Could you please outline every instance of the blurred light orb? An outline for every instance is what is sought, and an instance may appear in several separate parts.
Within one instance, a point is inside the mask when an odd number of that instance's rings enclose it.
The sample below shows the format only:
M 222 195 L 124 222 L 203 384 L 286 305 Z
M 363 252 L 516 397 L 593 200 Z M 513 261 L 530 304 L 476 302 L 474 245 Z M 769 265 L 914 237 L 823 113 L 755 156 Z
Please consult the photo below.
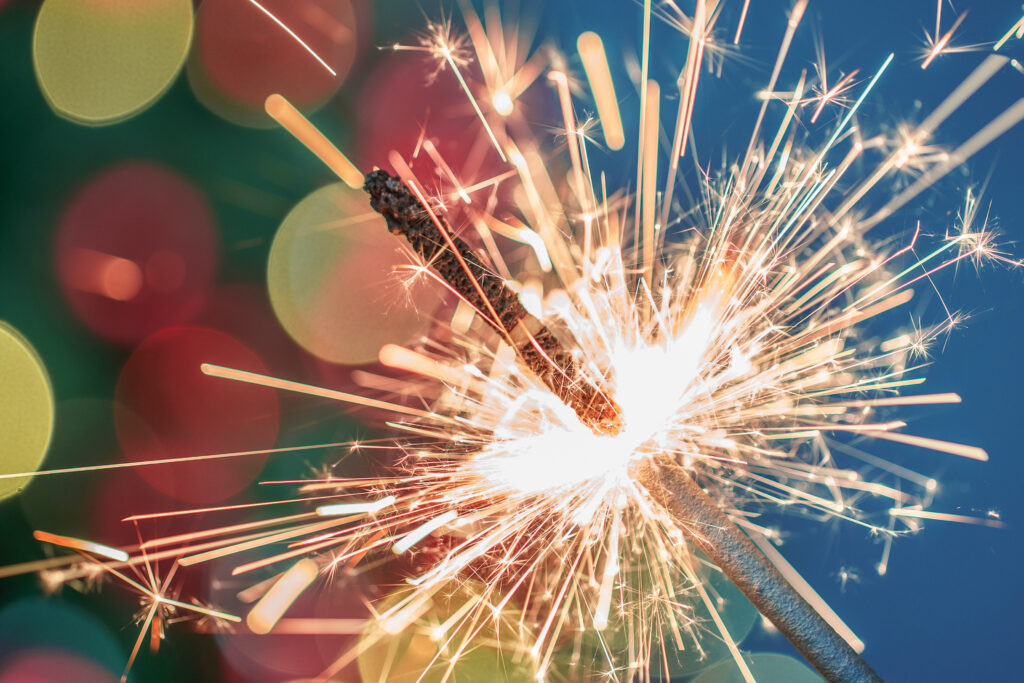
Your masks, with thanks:
M 362 625 L 370 616 L 364 597 L 373 590 L 365 574 L 357 576 L 354 572 L 344 571 L 329 581 L 319 580 L 302 591 L 269 633 L 258 635 L 243 627 L 217 634 L 216 640 L 224 670 L 231 675 L 221 675 L 224 680 L 251 683 L 314 683 L 353 683 L 359 679 L 353 674 L 354 666 L 347 667 L 326 679 L 318 677 L 321 673 L 355 646 Z M 245 617 L 264 593 L 252 591 L 252 583 L 238 584 L 238 578 L 230 573 L 239 564 L 238 558 L 226 557 L 210 563 L 211 581 L 207 600 L 214 604 L 241 604 L 235 613 Z M 250 589 L 244 599 L 239 594 L 239 587 Z M 279 569 L 285 570 L 289 565 L 281 565 Z M 254 575 L 242 574 L 241 579 Z
M 760 683 L 823 683 L 823 679 L 805 664 L 791 657 L 773 653 L 744 653 L 744 658 L 754 678 Z M 693 679 L 692 683 L 744 683 L 744 679 L 736 664 L 731 658 L 713 665 Z
M 385 671 L 387 683 L 429 683 L 490 681 L 501 680 L 507 683 L 532 683 L 546 679 L 535 670 L 536 660 L 526 655 L 527 646 L 516 639 L 519 614 L 515 602 L 507 602 L 500 611 L 497 607 L 498 599 L 480 583 L 468 580 L 449 593 L 439 593 L 424 614 L 397 633 L 387 631 L 386 619 L 368 619 L 359 647 L 358 668 L 362 683 L 377 683 Z M 459 651 L 458 657 L 452 661 L 452 655 L 463 646 L 463 636 L 452 623 L 462 623 L 458 617 L 461 607 L 481 601 L 489 602 L 495 618 L 481 621 L 473 638 L 473 644 Z M 388 605 L 396 603 L 396 596 L 391 596 L 382 603 L 377 614 L 387 614 Z
M 59 651 L 49 650 L 29 650 L 14 657 L 0 665 L 0 683 L 65 683 L 70 680 L 79 683 L 116 683 L 119 677 L 105 668 L 83 657 Z
M 101 683 L 118 679 L 114 672 L 120 672 L 126 656 L 117 639 L 96 615 L 70 602 L 28 597 L 9 602 L 0 609 L 0 683 Z
M 264 113 L 264 103 L 269 94 L 280 93 L 307 115 L 324 104 L 342 84 L 355 59 L 357 44 L 357 17 L 350 0 L 260 0 L 259 5 L 247 0 L 202 0 L 196 16 L 196 44 L 187 66 L 189 81 L 195 95 L 205 106 L 233 123 L 258 127 L 272 127 L 273 121 Z
M 0 474 L 11 474 L 36 471 L 41 463 L 47 451 L 52 435 L 55 409 L 51 385 L 43 362 L 28 341 L 9 325 L 0 321 L 0 436 Z M 0 480 L 0 500 L 16 492 L 29 483 L 29 477 Z
M 157 100 L 172 84 L 187 57 L 192 35 L 193 13 L 191 0 L 44 0 L 36 20 L 32 50 L 37 79 L 43 95 L 56 113 L 75 122 L 87 125 L 104 125 L 118 122 L 141 112 Z
M 60 286 L 74 313 L 91 331 L 114 344 L 131 345 L 164 326 L 185 322 L 200 310 L 214 279 L 218 250 L 218 238 L 213 216 L 204 198 L 192 184 L 166 168 L 152 163 L 132 161 L 105 170 L 86 183 L 72 199 L 58 226 L 55 259 Z
M 286 216 L 272 242 L 268 265 L 268 288 L 274 312 L 284 328 L 299 345 L 323 360 L 343 364 L 360 364 L 376 361 L 379 348 L 387 343 L 406 344 L 424 330 L 437 297 L 433 284 L 422 275 L 394 270 L 411 262 L 402 251 L 400 242 L 389 234 L 384 219 L 370 209 L 366 195 L 339 182 L 322 188 L 304 198 Z
M 188 326 L 166 328 L 150 336 L 137 347 L 123 367 L 114 395 L 118 404 L 126 409 L 115 409 L 115 428 L 126 460 L 138 462 L 273 448 L 279 429 L 278 397 L 273 390 L 204 375 L 200 369 L 203 362 L 264 374 L 268 371 L 258 356 L 234 337 L 217 330 Z M 257 454 L 223 459 L 178 463 L 138 468 L 136 473 L 154 488 L 176 500 L 192 503 L 213 503 L 232 497 L 252 482 L 261 470 L 266 456 Z
M 492 105 L 495 111 L 501 116 L 506 117 L 512 114 L 514 110 L 514 103 L 508 92 L 503 89 L 499 89 L 494 94 L 492 98 Z

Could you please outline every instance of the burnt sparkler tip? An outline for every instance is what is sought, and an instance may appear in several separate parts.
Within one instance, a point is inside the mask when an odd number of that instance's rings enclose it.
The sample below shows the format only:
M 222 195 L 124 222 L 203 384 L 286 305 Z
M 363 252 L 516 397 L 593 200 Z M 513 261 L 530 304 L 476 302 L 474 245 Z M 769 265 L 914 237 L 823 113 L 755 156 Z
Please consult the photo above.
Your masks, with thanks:
M 363 188 L 370 196 L 370 207 L 386 218 L 390 232 L 404 235 L 410 223 L 421 217 L 424 212 L 424 208 L 418 199 L 400 179 L 379 168 L 366 175 Z

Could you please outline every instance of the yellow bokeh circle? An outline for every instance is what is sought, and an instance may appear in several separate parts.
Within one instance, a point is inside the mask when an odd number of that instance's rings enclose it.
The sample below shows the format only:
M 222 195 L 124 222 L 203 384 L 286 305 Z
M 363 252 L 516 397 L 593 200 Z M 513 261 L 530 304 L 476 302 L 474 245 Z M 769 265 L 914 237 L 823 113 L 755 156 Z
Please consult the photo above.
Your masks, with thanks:
M 33 59 L 40 88 L 51 107 L 60 115 L 85 125 L 102 125 L 121 121 L 145 109 L 168 89 L 184 63 L 192 37 L 193 13 L 191 0 L 45 0 L 37 17 L 33 39 Z
M 376 361 L 379 348 L 388 343 L 406 344 L 422 332 L 438 299 L 438 290 L 423 276 L 401 269 L 411 261 L 401 250 L 401 241 L 388 233 L 384 219 L 370 209 L 366 194 L 338 182 L 320 189 L 300 201 L 283 220 L 271 247 L 268 265 L 268 290 L 275 314 L 289 335 L 307 351 L 332 363 L 359 364 Z
M 0 321 L 0 430 L 3 445 L 0 449 L 0 476 L 36 471 L 42 461 L 50 442 L 54 419 L 54 404 L 50 382 L 42 360 L 28 342 L 13 328 Z M 16 492 L 28 483 L 29 477 L 0 479 L 0 500 Z
M 516 637 L 522 615 L 517 604 L 510 600 L 498 611 L 498 595 L 478 582 L 470 580 L 452 586 L 451 590 L 438 592 L 424 613 L 396 633 L 383 630 L 383 624 L 404 610 L 396 608 L 401 598 L 396 594 L 388 597 L 376 607 L 385 618 L 368 620 L 362 632 L 357 663 L 362 683 L 374 683 L 382 679 L 382 672 L 387 672 L 386 678 L 389 683 L 468 683 L 479 681 L 502 680 L 508 683 L 533 683 L 538 680 L 535 659 L 527 654 L 531 646 Z M 475 621 L 474 617 L 456 618 L 468 608 L 480 607 L 481 602 L 487 602 L 486 615 L 474 629 L 471 645 L 465 648 L 466 623 Z

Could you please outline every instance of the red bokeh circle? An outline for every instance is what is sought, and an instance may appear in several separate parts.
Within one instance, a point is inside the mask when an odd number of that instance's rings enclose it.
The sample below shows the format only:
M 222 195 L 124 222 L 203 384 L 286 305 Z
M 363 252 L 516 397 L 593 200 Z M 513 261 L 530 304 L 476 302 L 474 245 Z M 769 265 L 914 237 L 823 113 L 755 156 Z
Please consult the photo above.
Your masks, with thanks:
M 361 132 L 356 141 L 355 157 L 359 168 L 389 167 L 388 154 L 394 149 L 408 159 L 422 134 L 433 140 L 439 153 L 456 173 L 460 172 L 473 144 L 476 132 L 483 132 L 465 95 L 450 70 L 434 75 L 435 62 L 419 53 L 396 52 L 380 60 L 359 93 L 355 129 Z
M 55 248 L 56 270 L 61 288 L 75 315 L 93 332 L 111 342 L 122 345 L 132 345 L 163 326 L 185 322 L 200 309 L 216 272 L 218 241 L 213 217 L 203 197 L 190 183 L 166 168 L 147 162 L 134 161 L 117 165 L 99 174 L 76 193 L 60 221 Z
M 197 12 L 195 46 L 189 69 L 193 85 L 204 102 L 212 97 L 226 101 L 208 102 L 215 110 L 235 110 L 236 117 L 243 117 L 245 112 L 262 112 L 264 101 L 269 94 L 280 93 L 299 108 L 314 108 L 330 97 L 343 81 L 354 61 L 357 45 L 358 19 L 351 0 L 262 0 L 259 7 L 253 3 L 235 0 L 203 0 Z
M 97 663 L 70 652 L 46 649 L 22 651 L 0 666 L 0 683 L 64 683 L 68 681 L 79 683 L 113 683 L 118 679 L 115 675 Z
M 128 409 L 115 412 L 116 431 L 125 457 L 132 462 L 267 449 L 275 445 L 280 417 L 275 390 L 202 374 L 200 365 L 207 363 L 263 374 L 267 372 L 262 360 L 242 343 L 224 332 L 198 327 L 170 327 L 149 337 L 136 348 L 123 368 L 116 389 L 116 401 Z M 262 468 L 265 456 L 245 456 L 140 468 L 139 475 L 161 492 L 176 499 L 193 503 L 210 503 L 230 497 L 252 482 Z

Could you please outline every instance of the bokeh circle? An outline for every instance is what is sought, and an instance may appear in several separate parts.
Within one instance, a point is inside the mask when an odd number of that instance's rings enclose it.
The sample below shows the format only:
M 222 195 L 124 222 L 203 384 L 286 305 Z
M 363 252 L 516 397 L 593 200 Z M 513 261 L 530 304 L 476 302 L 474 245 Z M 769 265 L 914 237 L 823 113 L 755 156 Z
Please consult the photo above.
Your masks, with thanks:
M 395 269 L 410 263 L 410 258 L 402 252 L 400 242 L 388 233 L 384 219 L 369 208 L 365 194 L 339 182 L 319 189 L 299 202 L 284 219 L 272 243 L 268 265 L 268 287 L 274 312 L 293 339 L 313 355 L 332 363 L 358 364 L 376 361 L 379 348 L 388 343 L 407 343 L 423 330 L 438 299 L 435 287 L 422 275 L 402 274 Z
M 69 602 L 46 601 L 40 598 L 24 598 L 5 605 L 0 612 L 0 683 L 27 683 L 35 681 L 73 681 L 84 683 L 97 683 L 116 679 L 112 672 L 119 672 L 124 662 L 124 653 L 114 636 L 95 615 Z M 47 677 L 61 673 L 68 674 L 67 678 Z
M 56 269 L 61 287 L 74 313 L 91 331 L 110 342 L 123 345 L 132 345 L 164 326 L 185 322 L 200 310 L 213 280 L 219 252 L 216 228 L 211 211 L 201 193 L 192 184 L 169 169 L 149 162 L 131 161 L 113 166 L 94 177 L 75 194 L 61 219 L 55 247 Z
M 89 125 L 102 125 L 118 122 L 147 108 L 168 89 L 181 68 L 188 53 L 192 35 L 193 15 L 191 0 L 45 0 L 37 17 L 33 39 L 33 58 L 40 89 L 55 112 L 73 121 Z
M 54 405 L 52 389 L 46 369 L 41 359 L 26 339 L 12 327 L 0 322 L 0 433 L 3 445 L 0 449 L 0 474 L 13 474 L 35 471 L 43 460 L 51 438 L 54 419 Z M 29 477 L 0 480 L 0 500 L 14 493 L 29 483 Z
M 742 655 L 754 677 L 759 683 L 822 683 L 823 679 L 807 666 L 794 658 L 774 653 L 751 653 Z M 745 679 L 734 661 L 730 659 L 710 667 L 693 679 L 692 683 L 743 683 Z
M 115 393 L 117 403 L 128 410 L 115 410 L 115 428 L 126 460 L 138 462 L 260 450 L 272 448 L 278 435 L 279 411 L 277 395 L 274 390 L 205 375 L 200 366 L 207 363 L 264 374 L 267 370 L 259 357 L 238 340 L 222 332 L 201 327 L 183 326 L 164 329 L 147 338 L 137 347 L 123 367 Z M 157 490 L 175 499 L 191 503 L 213 503 L 235 495 L 253 481 L 262 468 L 265 457 L 259 454 L 143 467 L 136 472 Z
M 204 0 L 199 7 L 196 19 L 196 44 L 187 66 L 189 82 L 197 98 L 212 111 L 234 123 L 252 126 L 270 126 L 274 123 L 263 111 L 264 100 L 271 94 L 279 93 L 307 114 L 327 101 L 342 84 L 356 56 L 358 26 L 356 13 L 350 0 L 264 0 L 258 4 L 235 0 Z

